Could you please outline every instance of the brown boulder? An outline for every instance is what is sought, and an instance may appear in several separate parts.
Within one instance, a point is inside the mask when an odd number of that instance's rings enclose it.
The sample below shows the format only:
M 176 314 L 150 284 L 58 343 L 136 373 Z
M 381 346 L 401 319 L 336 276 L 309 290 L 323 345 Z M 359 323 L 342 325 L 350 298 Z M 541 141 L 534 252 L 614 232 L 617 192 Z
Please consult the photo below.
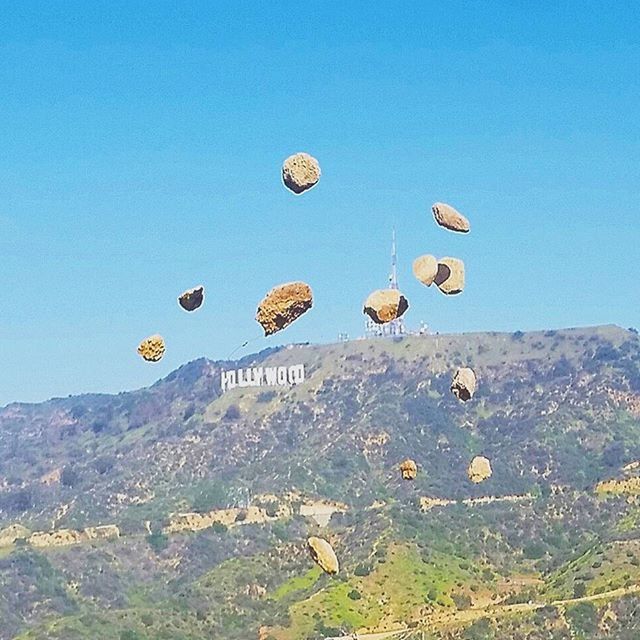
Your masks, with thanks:
M 376 324 L 385 324 L 400 317 L 405 313 L 409 306 L 408 302 L 404 296 L 397 290 L 393 289 L 383 289 L 372 292 L 365 301 L 363 310 Z
M 204 286 L 200 286 L 185 291 L 179 296 L 178 301 L 181 307 L 188 312 L 194 311 L 202 305 L 204 297 Z
M 298 153 L 288 157 L 284 162 L 282 169 L 282 176 L 283 182 L 288 189 L 297 195 L 314 187 L 319 181 L 321 174 L 319 163 L 315 158 L 306 153 Z
M 313 296 L 311 288 L 305 282 L 292 282 L 279 285 L 270 290 L 261 302 L 257 310 L 256 319 L 262 326 L 267 337 L 285 328 L 313 306 Z
M 138 354 L 145 360 L 151 362 L 156 362 L 162 359 L 165 352 L 165 344 L 163 338 L 159 335 L 152 335 L 141 342 L 137 349 Z
M 470 368 L 464 367 L 466 368 L 459 368 L 453 377 L 450 389 L 455 396 L 460 400 L 465 402 L 472 398 L 475 392 L 477 383 L 476 376 L 473 370 Z
M 469 479 L 474 483 L 480 483 L 492 476 L 492 471 L 490 461 L 486 457 L 480 456 L 474 457 L 469 466 L 467 472 Z
M 438 272 L 438 261 L 433 255 L 424 255 L 415 259 L 413 263 L 413 273 L 417 280 L 427 286 L 431 286 Z
M 443 257 L 438 262 L 438 270 L 434 281 L 441 292 L 447 295 L 454 295 L 463 291 L 465 283 L 465 273 L 464 262 L 460 259 L 449 257 Z
M 324 539 L 316 537 L 310 537 L 308 540 L 308 544 L 312 558 L 324 571 L 330 574 L 336 574 L 339 570 L 339 565 L 337 557 L 331 545 Z
M 410 459 L 405 459 L 400 465 L 400 469 L 403 479 L 408 480 L 414 480 L 417 475 L 417 467 L 416 462 Z
M 436 203 L 432 206 L 432 210 L 435 221 L 441 226 L 453 231 L 465 233 L 470 231 L 470 224 L 466 217 L 459 213 L 456 209 L 449 205 L 444 203 Z

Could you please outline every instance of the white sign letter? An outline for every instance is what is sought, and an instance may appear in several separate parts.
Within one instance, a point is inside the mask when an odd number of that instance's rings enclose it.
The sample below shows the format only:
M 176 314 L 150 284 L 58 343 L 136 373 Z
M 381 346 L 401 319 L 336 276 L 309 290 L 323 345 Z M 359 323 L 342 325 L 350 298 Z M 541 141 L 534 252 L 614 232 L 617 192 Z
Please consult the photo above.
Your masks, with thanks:
M 277 379 L 277 371 L 276 367 L 267 367 L 265 370 L 266 384 L 272 386 L 276 385 Z

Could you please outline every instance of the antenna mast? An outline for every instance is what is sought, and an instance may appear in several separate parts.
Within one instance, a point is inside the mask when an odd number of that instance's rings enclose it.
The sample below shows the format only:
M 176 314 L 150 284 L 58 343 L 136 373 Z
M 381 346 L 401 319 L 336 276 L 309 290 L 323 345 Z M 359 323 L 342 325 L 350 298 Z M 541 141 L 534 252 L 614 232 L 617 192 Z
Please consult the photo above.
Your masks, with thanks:
M 365 327 L 366 335 L 371 337 L 376 336 L 401 336 L 406 334 L 403 318 L 398 318 L 383 325 L 376 325 L 372 320 L 367 319 Z M 392 229 L 392 236 L 391 259 L 391 270 L 389 276 L 389 289 L 397 290 L 399 289 L 397 273 L 397 258 L 396 235 L 395 229 Z
M 397 267 L 396 235 L 395 228 L 392 231 L 392 241 L 391 264 L 391 272 L 389 278 L 389 288 L 391 289 L 398 290 Z

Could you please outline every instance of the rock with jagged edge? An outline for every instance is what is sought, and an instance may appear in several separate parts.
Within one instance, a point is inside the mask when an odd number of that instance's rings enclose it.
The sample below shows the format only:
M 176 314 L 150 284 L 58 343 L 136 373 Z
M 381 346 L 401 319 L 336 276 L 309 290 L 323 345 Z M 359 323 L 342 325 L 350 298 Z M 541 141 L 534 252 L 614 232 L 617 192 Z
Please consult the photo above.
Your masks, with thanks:
M 363 312 L 369 316 L 376 324 L 384 324 L 394 320 L 400 317 L 405 313 L 409 306 L 407 299 L 396 289 L 381 289 L 373 292 L 369 295 L 364 304 Z
M 435 221 L 441 226 L 449 230 L 457 232 L 466 233 L 470 231 L 470 224 L 467 218 L 460 213 L 453 207 L 447 204 L 438 202 L 432 205 L 432 211 Z
M 431 286 L 434 281 L 438 271 L 438 261 L 433 255 L 422 255 L 414 260 L 412 267 L 414 275 L 418 281 L 427 286 Z
M 464 262 L 457 258 L 445 257 L 438 260 L 438 270 L 434 281 L 440 291 L 446 295 L 454 295 L 462 292 L 465 285 L 465 273 Z
M 316 537 L 310 537 L 308 540 L 308 545 L 313 559 L 324 571 L 330 574 L 337 574 L 339 570 L 339 565 L 337 557 L 331 545 L 324 539 Z
M 279 285 L 270 290 L 260 303 L 256 315 L 256 319 L 263 328 L 265 336 L 272 335 L 288 326 L 313 306 L 313 294 L 309 285 L 303 282 L 292 282 Z
M 137 349 L 138 354 L 146 361 L 151 362 L 157 362 L 163 358 L 166 349 L 164 340 L 161 336 L 156 334 L 144 339 L 139 345 Z
M 284 161 L 282 169 L 282 179 L 285 186 L 297 196 L 312 188 L 317 184 L 321 176 L 321 172 L 319 164 L 317 160 L 309 154 L 300 152 L 290 156 Z
M 464 367 L 458 369 L 453 377 L 450 389 L 455 396 L 460 400 L 466 402 L 472 398 L 476 389 L 477 381 L 475 373 L 471 368 Z
M 186 311 L 191 312 L 196 310 L 202 305 L 204 298 L 204 286 L 199 286 L 185 291 L 178 298 L 179 305 Z

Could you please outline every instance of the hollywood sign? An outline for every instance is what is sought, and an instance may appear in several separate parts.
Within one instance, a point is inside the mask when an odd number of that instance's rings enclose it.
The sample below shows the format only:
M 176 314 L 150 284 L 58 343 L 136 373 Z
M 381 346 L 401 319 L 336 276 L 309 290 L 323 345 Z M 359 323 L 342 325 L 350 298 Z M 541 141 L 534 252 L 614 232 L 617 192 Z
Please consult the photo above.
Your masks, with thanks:
M 305 378 L 305 368 L 303 364 L 298 365 L 270 367 L 256 367 L 224 371 L 221 372 L 221 388 L 222 392 L 238 387 L 281 386 L 292 386 L 304 382 Z

